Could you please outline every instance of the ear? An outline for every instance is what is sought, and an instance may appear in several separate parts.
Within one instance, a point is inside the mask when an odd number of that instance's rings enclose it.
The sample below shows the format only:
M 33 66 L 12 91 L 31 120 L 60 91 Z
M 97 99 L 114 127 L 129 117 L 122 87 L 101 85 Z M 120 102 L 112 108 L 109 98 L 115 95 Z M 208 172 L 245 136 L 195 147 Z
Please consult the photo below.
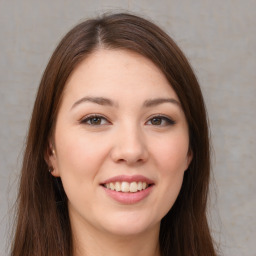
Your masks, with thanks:
M 49 168 L 50 173 L 54 176 L 56 177 L 60 177 L 57 161 L 57 156 L 56 151 L 52 142 L 50 141 L 49 141 L 46 149 L 44 153 L 44 158 Z
M 191 162 L 193 158 L 193 152 L 190 147 L 187 154 L 187 166 L 186 171 L 188 169 Z

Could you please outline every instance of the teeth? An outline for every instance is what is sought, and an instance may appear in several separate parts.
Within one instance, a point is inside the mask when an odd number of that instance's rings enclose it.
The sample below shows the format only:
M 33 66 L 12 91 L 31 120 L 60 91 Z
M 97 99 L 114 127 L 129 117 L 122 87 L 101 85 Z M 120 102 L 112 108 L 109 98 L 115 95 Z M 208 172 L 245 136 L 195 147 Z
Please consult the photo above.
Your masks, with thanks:
M 145 189 L 149 186 L 148 185 L 146 182 L 138 181 L 140 182 L 130 182 L 132 183 L 126 182 L 113 182 L 105 184 L 104 185 L 107 189 L 114 190 L 120 192 L 130 192 L 134 193 Z
M 142 182 L 138 182 L 137 188 L 139 191 L 142 190 L 143 186 L 142 187 Z
M 121 191 L 124 192 L 129 192 L 130 190 L 130 188 L 128 187 L 130 187 L 128 182 L 122 182 L 121 185 Z
M 129 186 L 130 192 L 137 192 L 137 183 L 136 182 L 132 182 L 131 184 L 130 182 L 130 188 Z
M 115 185 L 115 190 L 119 192 L 120 190 L 121 192 L 121 183 L 120 182 L 116 182 Z
M 115 189 L 115 187 L 114 183 L 110 183 L 110 189 L 113 190 Z

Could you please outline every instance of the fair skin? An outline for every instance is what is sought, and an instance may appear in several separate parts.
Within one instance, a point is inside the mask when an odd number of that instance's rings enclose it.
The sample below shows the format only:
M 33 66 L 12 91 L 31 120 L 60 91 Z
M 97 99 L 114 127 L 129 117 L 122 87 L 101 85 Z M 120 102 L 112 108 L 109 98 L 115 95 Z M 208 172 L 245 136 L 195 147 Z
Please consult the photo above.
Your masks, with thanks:
M 176 94 L 161 71 L 148 59 L 136 53 L 124 50 L 112 50 L 98 49 L 78 65 L 67 81 L 61 105 L 58 114 L 53 138 L 50 146 L 55 152 L 49 156 L 49 162 L 53 169 L 52 176 L 61 177 L 67 197 L 75 251 L 76 256 L 128 255 L 147 256 L 160 255 L 158 239 L 161 219 L 165 216 L 174 203 L 180 190 L 184 173 L 188 167 L 192 157 L 189 151 L 189 143 L 188 128 L 184 114 Z

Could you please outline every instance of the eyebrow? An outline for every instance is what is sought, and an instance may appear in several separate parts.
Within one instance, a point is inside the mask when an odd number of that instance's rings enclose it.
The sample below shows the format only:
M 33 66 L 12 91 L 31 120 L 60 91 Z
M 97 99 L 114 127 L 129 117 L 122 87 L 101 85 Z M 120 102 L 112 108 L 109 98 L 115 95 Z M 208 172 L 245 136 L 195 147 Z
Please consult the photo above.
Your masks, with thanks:
M 109 99 L 101 97 L 84 97 L 80 99 L 73 104 L 71 108 L 72 109 L 78 105 L 82 103 L 89 102 L 95 103 L 100 105 L 107 106 L 113 106 L 115 105 L 113 101 Z
M 145 107 L 152 107 L 165 103 L 171 103 L 175 104 L 180 107 L 180 102 L 177 100 L 173 98 L 158 98 L 154 99 L 146 100 L 143 105 Z
M 78 105 L 82 103 L 88 102 L 95 103 L 99 105 L 106 106 L 119 106 L 111 100 L 107 98 L 101 97 L 83 97 L 74 103 L 71 108 L 72 109 Z M 153 107 L 161 104 L 168 103 L 172 103 L 178 106 L 180 106 L 180 102 L 173 98 L 157 98 L 155 99 L 151 99 L 147 100 L 143 103 L 143 107 Z

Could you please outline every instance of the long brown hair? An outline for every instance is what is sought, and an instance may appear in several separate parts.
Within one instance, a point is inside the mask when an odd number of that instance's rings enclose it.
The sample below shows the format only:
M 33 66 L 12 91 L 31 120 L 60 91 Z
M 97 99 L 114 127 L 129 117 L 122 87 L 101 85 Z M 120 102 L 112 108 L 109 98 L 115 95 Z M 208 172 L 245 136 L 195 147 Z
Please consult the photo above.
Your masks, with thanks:
M 35 103 L 29 130 L 24 157 L 19 190 L 16 230 L 11 256 L 44 256 L 48 255 L 69 256 L 73 254 L 72 235 L 67 206 L 67 199 L 60 180 L 49 174 L 47 164 L 44 159 L 48 146 L 48 142 L 53 130 L 65 83 L 76 66 L 90 54 L 98 48 L 115 49 L 128 49 L 147 57 L 159 67 L 165 75 L 178 96 L 184 111 L 189 127 L 190 149 L 193 153 L 193 159 L 188 169 L 185 173 L 183 184 L 177 200 L 166 216 L 162 219 L 159 239 L 162 256 L 172 255 L 179 256 L 212 256 L 216 255 L 207 220 L 206 211 L 210 172 L 210 158 L 208 129 L 206 111 L 201 91 L 197 80 L 187 60 L 184 55 L 172 39 L 156 25 L 142 18 L 129 14 L 122 13 L 120 14 L 106 15 L 98 19 L 87 20 L 73 28 L 62 40 L 54 52 L 42 77 Z

